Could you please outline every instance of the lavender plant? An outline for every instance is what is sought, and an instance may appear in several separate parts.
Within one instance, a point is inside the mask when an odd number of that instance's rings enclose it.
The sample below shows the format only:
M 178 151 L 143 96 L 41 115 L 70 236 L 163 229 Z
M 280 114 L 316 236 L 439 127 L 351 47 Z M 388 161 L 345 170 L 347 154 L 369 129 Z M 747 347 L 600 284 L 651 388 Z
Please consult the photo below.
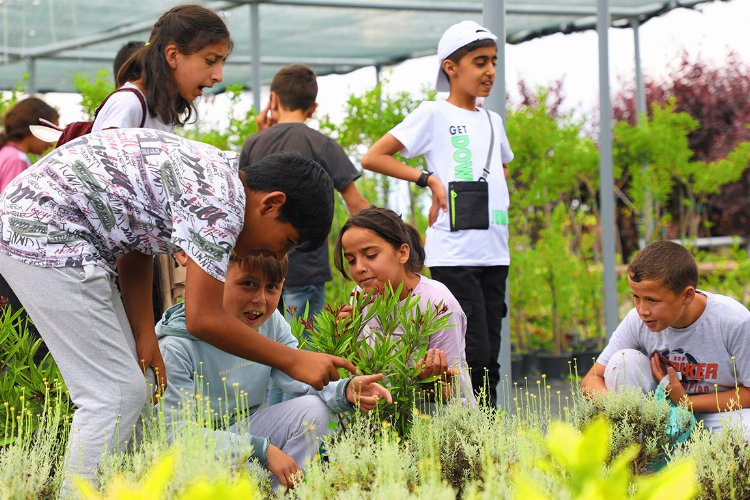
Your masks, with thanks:
M 419 379 L 421 368 L 417 362 L 425 357 L 431 335 L 449 326 L 450 314 L 443 304 L 430 304 L 423 310 L 418 304 L 419 298 L 409 292 L 402 300 L 403 284 L 394 290 L 390 285 L 375 293 L 353 293 L 350 306 L 342 305 L 335 308 L 328 306 L 310 321 L 302 315 L 292 329 L 300 344 L 300 348 L 341 356 L 352 361 L 362 373 L 384 373 L 383 383 L 390 391 L 393 398 L 393 405 L 379 404 L 379 413 L 389 421 L 400 435 L 406 435 L 411 425 L 413 409 L 417 401 L 423 400 L 441 392 L 434 389 L 437 378 Z

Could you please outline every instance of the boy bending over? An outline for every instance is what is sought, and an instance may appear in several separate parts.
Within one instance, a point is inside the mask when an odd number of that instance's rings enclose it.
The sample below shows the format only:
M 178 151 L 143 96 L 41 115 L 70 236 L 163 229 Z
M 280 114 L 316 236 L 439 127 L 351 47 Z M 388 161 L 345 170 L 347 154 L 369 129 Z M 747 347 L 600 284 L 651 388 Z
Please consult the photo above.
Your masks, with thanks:
M 661 384 L 674 404 L 685 401 L 706 428 L 716 431 L 722 427 L 721 417 L 731 416 L 734 421 L 742 425 L 746 438 L 750 436 L 750 376 L 750 312 L 741 304 L 729 297 L 697 290 L 698 270 L 692 254 L 678 244 L 668 241 L 660 241 L 651 244 L 641 251 L 628 267 L 629 283 L 635 306 L 625 317 L 613 334 L 608 344 L 582 382 L 583 389 L 591 393 L 613 390 L 628 386 L 637 386 L 647 393 Z
M 170 379 L 163 401 L 167 418 L 174 425 L 187 416 L 188 403 L 196 393 L 210 396 L 211 413 L 217 417 L 228 416 L 227 421 L 216 422 L 217 431 L 205 431 L 213 436 L 219 448 L 242 451 L 252 446 L 252 454 L 274 475 L 274 485 L 293 486 L 292 476 L 301 472 L 305 462 L 317 453 L 322 437 L 330 431 L 328 425 L 332 412 L 339 413 L 358 408 L 363 411 L 370 411 L 381 397 L 392 403 L 390 392 L 377 383 L 382 374 L 355 377 L 330 383 L 319 392 L 307 384 L 295 380 L 280 370 L 263 364 L 248 362 L 244 359 L 225 352 L 191 335 L 186 328 L 184 303 L 179 303 L 167 310 L 155 329 Z M 232 258 L 227 273 L 223 302 L 225 311 L 271 340 L 296 349 L 298 344 L 282 314 L 277 309 L 287 268 L 287 257 L 280 260 L 270 256 L 253 256 L 242 259 Z M 292 399 L 282 403 L 262 408 L 271 380 Z
M 184 250 L 191 258 L 186 271 L 185 319 L 191 332 L 212 345 L 246 359 L 271 365 L 319 389 L 339 377 L 339 366 L 353 372 L 357 369 L 345 359 L 292 349 L 268 339 L 226 311 L 222 303 L 225 275 L 231 252 L 242 257 L 263 252 L 282 255 L 295 245 L 301 250 L 315 250 L 327 239 L 333 215 L 332 182 L 320 165 L 294 154 L 272 155 L 253 165 L 238 167 L 236 159 L 211 146 L 152 129 L 115 129 L 86 135 L 55 150 L 14 179 L 0 195 L 0 270 L 35 324 L 58 365 L 75 407 L 67 453 L 66 479 L 62 491 L 68 491 L 71 474 L 76 473 L 93 482 L 102 453 L 107 449 L 121 450 L 128 441 L 148 399 L 144 370 L 158 371 L 160 387 L 170 383 L 154 332 L 152 292 L 153 255 Z M 120 292 L 114 283 L 119 274 Z

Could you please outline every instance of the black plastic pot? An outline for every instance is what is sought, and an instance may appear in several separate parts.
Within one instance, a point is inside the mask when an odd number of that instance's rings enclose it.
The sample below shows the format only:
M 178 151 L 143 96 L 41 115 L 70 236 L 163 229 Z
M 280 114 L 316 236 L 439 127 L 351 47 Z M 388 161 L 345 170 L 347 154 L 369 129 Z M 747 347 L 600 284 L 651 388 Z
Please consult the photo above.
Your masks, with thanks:
M 571 366 L 569 363 L 571 359 L 570 353 L 557 354 L 551 353 L 538 353 L 538 368 L 539 376 L 544 373 L 548 379 L 559 379 L 566 380 L 571 372 Z
M 576 369 L 579 377 L 584 377 L 592 367 L 596 359 L 600 353 L 599 351 L 583 351 L 581 352 L 573 353 L 570 358 L 572 362 L 572 370 L 575 375 Z
M 515 381 L 522 378 L 523 360 L 523 355 L 519 354 L 511 354 L 511 381 Z
M 538 357 L 539 353 L 535 352 L 530 352 L 522 355 L 522 363 L 521 370 L 519 379 L 525 376 L 530 378 L 534 378 L 539 375 L 538 368 Z

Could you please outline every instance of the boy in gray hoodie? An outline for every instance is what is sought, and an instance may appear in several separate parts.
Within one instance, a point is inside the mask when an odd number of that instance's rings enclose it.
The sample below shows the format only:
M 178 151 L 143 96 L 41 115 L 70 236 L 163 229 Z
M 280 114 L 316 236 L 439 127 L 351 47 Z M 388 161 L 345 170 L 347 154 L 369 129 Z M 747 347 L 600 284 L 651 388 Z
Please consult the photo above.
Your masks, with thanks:
M 287 487 L 293 486 L 293 477 L 301 474 L 305 462 L 317 453 L 322 437 L 330 432 L 328 424 L 332 414 L 355 410 L 368 411 L 374 408 L 379 398 L 392 402 L 389 391 L 377 383 L 382 374 L 353 377 L 329 383 L 321 392 L 293 379 L 280 370 L 231 355 L 191 335 L 186 328 L 184 303 L 178 303 L 166 311 L 156 328 L 159 345 L 170 379 L 162 401 L 170 431 L 174 432 L 187 425 L 198 412 L 212 415 L 212 426 L 202 431 L 213 443 L 217 450 L 227 452 L 237 459 L 245 455 L 256 458 L 273 474 L 272 482 Z M 286 255 L 280 260 L 270 256 L 253 256 L 242 259 L 232 259 L 227 272 L 223 301 L 225 310 L 270 339 L 296 349 L 298 340 L 292 335 L 290 326 L 276 309 L 288 265 Z M 272 382 L 294 398 L 272 406 L 265 406 L 266 393 Z

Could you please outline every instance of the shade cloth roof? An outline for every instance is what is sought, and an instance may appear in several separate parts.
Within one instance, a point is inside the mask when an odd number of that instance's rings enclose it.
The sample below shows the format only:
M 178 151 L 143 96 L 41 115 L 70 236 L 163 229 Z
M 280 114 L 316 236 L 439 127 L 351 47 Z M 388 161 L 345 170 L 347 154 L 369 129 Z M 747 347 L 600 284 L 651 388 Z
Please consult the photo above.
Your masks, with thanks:
M 345 73 L 364 66 L 393 64 L 409 58 L 433 54 L 440 36 L 446 27 L 462 18 L 482 21 L 482 0 L 245 0 L 198 2 L 212 9 L 223 11 L 234 41 L 234 49 L 224 73 L 224 84 L 241 83 L 251 87 L 251 4 L 258 3 L 262 81 L 266 84 L 280 66 L 295 62 L 310 64 L 318 74 Z M 0 89 L 13 89 L 25 73 L 33 71 L 32 91 L 73 91 L 72 74 L 80 71 L 92 75 L 98 68 L 110 69 L 115 53 L 128 40 L 146 40 L 152 25 L 161 13 L 181 2 L 169 0 L 0 0 L 0 44 Z M 568 33 L 595 27 L 596 0 L 516 0 L 506 2 L 507 42 L 514 43 L 557 32 Z M 711 0 L 609 0 L 614 26 L 625 26 L 633 19 L 643 22 L 676 7 L 691 7 Z

